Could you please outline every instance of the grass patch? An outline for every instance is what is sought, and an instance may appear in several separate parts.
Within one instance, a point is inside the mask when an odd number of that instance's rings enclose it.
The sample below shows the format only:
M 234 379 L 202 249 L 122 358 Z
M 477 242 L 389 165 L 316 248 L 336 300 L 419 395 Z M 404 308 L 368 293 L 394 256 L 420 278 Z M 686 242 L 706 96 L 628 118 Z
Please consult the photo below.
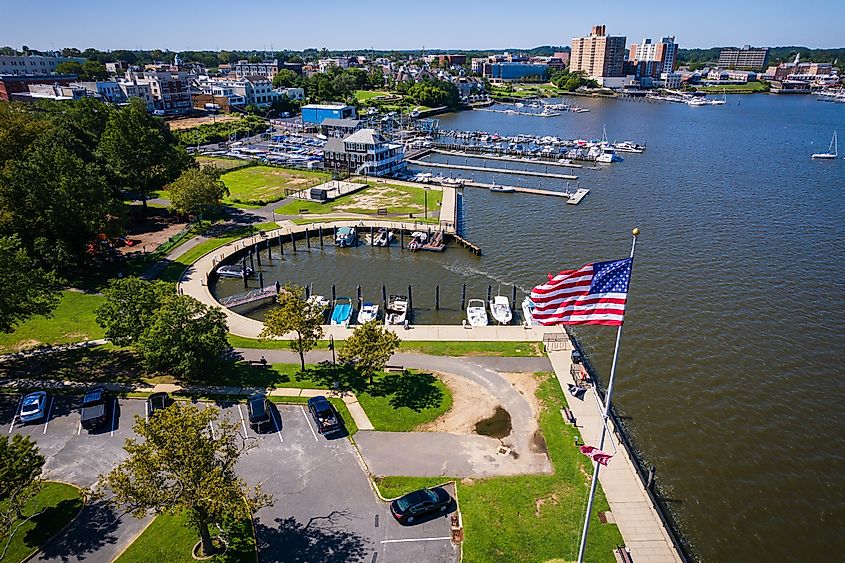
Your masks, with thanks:
M 282 199 L 292 190 L 300 190 L 309 188 L 329 180 L 331 175 L 321 172 L 306 171 L 267 166 L 250 166 L 228 172 L 222 175 L 221 179 L 229 190 L 229 195 L 223 202 L 257 205 L 262 205 Z
M 363 90 L 358 90 L 355 92 L 355 96 L 359 101 L 363 102 L 371 100 L 375 98 L 383 97 L 392 98 L 397 95 L 385 91 Z
M 723 85 L 701 86 L 694 88 L 698 91 L 714 94 L 720 94 L 724 92 L 736 94 L 743 93 L 749 93 L 768 92 L 770 89 L 770 85 L 766 82 L 756 81 L 752 81 L 744 84 L 729 84 Z
M 75 517 L 83 506 L 81 491 L 76 486 L 55 482 L 46 482 L 41 490 L 35 498 L 23 511 L 23 516 L 28 517 L 43 510 L 43 512 L 21 526 L 12 539 L 3 561 L 22 561 L 34 552 L 43 544 L 57 533 Z
M 94 312 L 104 299 L 101 295 L 80 293 L 72 291 L 63 291 L 59 305 L 51 317 L 33 317 L 16 327 L 13 333 L 0 333 L 0 353 L 9 353 L 44 345 L 54 345 L 103 338 L 103 330 L 97 325 Z
M 424 213 L 426 197 L 429 212 L 438 211 L 442 198 L 442 191 L 395 184 L 372 184 L 368 187 L 353 194 L 346 195 L 325 204 L 307 201 L 293 201 L 281 206 L 275 210 L 276 214 L 291 216 L 299 215 L 303 212 L 310 214 L 343 213 L 366 214 L 375 215 L 379 208 L 386 208 L 388 214 L 401 215 Z
M 244 348 L 261 349 L 276 350 L 281 349 L 286 350 L 290 350 L 289 344 L 290 340 L 262 340 L 250 338 L 229 334 L 228 339 L 231 346 L 235 348 Z M 317 341 L 316 350 L 328 350 L 328 342 L 327 340 Z M 342 341 L 336 341 L 338 346 Z
M 122 563 L 157 561 L 165 561 L 175 563 L 193 563 L 192 548 L 199 540 L 199 535 L 188 526 L 187 518 L 185 514 L 176 515 L 160 514 L 116 561 Z M 233 563 L 255 563 L 256 551 L 251 520 L 231 520 L 224 524 L 228 537 L 229 546 L 225 554 L 215 556 L 209 561 Z
M 540 424 L 555 471 L 553 475 L 533 475 L 458 481 L 458 493 L 465 526 L 464 562 L 510 561 L 532 562 L 559 559 L 570 561 L 576 558 L 592 467 L 573 445 L 578 430 L 564 423 L 559 411 L 566 402 L 553 374 L 544 373 L 537 376 L 544 378 L 536 394 L 543 405 Z M 600 524 L 596 513 L 610 509 L 600 487 L 596 499 L 587 551 L 587 561 L 615 562 L 613 549 L 623 542 L 616 524 Z M 387 477 L 376 481 L 384 497 L 395 497 L 420 487 L 436 484 L 446 478 L 425 479 L 401 477 Z

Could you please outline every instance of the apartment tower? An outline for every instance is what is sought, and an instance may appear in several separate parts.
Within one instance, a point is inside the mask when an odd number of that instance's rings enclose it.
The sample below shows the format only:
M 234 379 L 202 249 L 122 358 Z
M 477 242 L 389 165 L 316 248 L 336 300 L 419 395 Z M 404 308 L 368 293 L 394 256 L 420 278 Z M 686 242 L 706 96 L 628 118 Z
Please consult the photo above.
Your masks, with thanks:
M 608 36 L 604 25 L 593 26 L 591 33 L 588 37 L 573 38 L 570 60 L 570 68 L 572 72 L 583 71 L 588 77 L 598 80 L 605 77 L 620 77 L 624 76 L 623 68 L 626 49 L 626 36 Z

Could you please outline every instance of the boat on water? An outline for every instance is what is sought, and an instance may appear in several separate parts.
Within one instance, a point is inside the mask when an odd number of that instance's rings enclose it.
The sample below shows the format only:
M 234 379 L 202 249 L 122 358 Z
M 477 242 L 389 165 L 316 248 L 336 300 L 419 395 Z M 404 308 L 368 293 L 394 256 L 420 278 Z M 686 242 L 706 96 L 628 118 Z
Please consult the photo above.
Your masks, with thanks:
M 408 319 L 408 297 L 401 295 L 390 295 L 385 312 L 385 325 L 403 325 Z
M 596 158 L 596 162 L 605 163 L 621 162 L 623 158 L 617 154 L 616 150 L 608 145 L 600 147 L 600 152 Z
M 412 251 L 416 251 L 421 249 L 423 245 L 427 242 L 428 237 L 427 233 L 420 231 L 414 231 L 411 235 L 411 241 L 409 242 L 408 249 Z
M 359 324 L 363 324 L 370 321 L 375 320 L 378 318 L 379 305 L 371 302 L 364 302 L 361 307 L 359 311 L 357 316 L 357 320 Z
M 498 186 L 494 184 L 488 188 L 490 192 L 511 193 L 515 192 L 515 188 L 512 186 Z
M 337 229 L 335 240 L 336 246 L 343 247 L 357 246 L 357 233 L 355 229 L 351 227 L 341 227 Z
M 242 278 L 252 276 L 254 273 L 253 269 L 247 266 L 245 267 L 241 265 L 225 265 L 220 267 L 216 270 L 216 274 L 220 277 L 225 278 Z
M 353 310 L 351 298 L 345 297 L 338 297 L 335 302 L 335 305 L 331 317 L 331 325 L 336 326 L 343 326 L 348 327 L 351 321 Z
M 623 141 L 611 144 L 616 151 L 620 152 L 641 153 L 645 151 L 645 147 L 631 141 Z
M 821 159 L 832 160 L 838 158 L 838 146 L 837 133 L 835 130 L 828 149 L 828 152 L 824 153 L 816 153 L 812 155 L 812 159 Z
M 512 314 L 510 304 L 508 299 L 506 296 L 496 295 L 490 303 L 490 310 L 494 319 L 501 324 L 509 324 L 512 318 Z
M 385 247 L 389 246 L 394 238 L 395 238 L 392 232 L 386 228 L 380 228 L 377 233 L 372 242 L 373 246 Z
M 533 317 L 533 313 L 535 308 L 535 304 L 531 300 L 529 296 L 526 296 L 522 303 L 522 311 L 524 323 L 528 326 L 533 326 L 537 324 Z
M 331 304 L 329 299 L 321 295 L 312 295 L 305 301 L 310 305 L 314 311 L 318 312 L 322 317 L 325 321 L 326 314 Z
M 465 184 L 465 180 L 461 178 L 448 178 L 448 177 L 441 180 L 441 185 L 449 187 L 449 186 L 456 187 L 461 187 Z
M 467 315 L 467 319 L 470 325 L 478 327 L 488 325 L 488 319 L 485 302 L 480 299 L 470 299 L 468 302 L 466 311 Z

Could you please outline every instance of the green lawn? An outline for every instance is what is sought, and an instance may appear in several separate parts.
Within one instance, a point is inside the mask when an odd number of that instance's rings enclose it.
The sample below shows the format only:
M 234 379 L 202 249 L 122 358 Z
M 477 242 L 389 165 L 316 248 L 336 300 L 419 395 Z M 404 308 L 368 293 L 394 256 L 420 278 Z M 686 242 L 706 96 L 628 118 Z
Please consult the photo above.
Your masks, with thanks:
M 169 563 L 193 563 L 192 548 L 199 540 L 198 534 L 188 527 L 186 515 L 171 515 L 163 514 L 158 516 L 115 562 L 124 563 L 145 563 L 151 561 L 165 561 Z M 218 555 L 209 560 L 217 563 L 253 563 L 256 559 L 256 551 L 251 520 L 247 519 L 228 523 L 229 547 L 225 554 Z
M 87 294 L 70 291 L 64 291 L 59 305 L 50 318 L 36 316 L 19 325 L 13 333 L 0 333 L 0 353 L 8 353 L 47 344 L 61 344 L 103 338 L 103 330 L 96 324 L 94 311 L 103 301 L 103 296 L 95 294 Z
M 555 471 L 554 475 L 531 475 L 458 481 L 458 493 L 465 529 L 464 562 L 512 561 L 536 562 L 557 559 L 572 561 L 576 559 L 592 467 L 573 444 L 578 431 L 564 422 L 559 411 L 566 402 L 556 380 L 552 374 L 539 374 L 543 379 L 537 394 L 543 405 L 540 424 Z M 587 561 L 614 562 L 613 548 L 623 543 L 616 524 L 600 524 L 596 513 L 610 509 L 600 487 L 591 523 L 587 554 Z M 430 486 L 443 482 L 446 478 L 430 478 L 386 477 L 377 482 L 384 497 L 391 498 L 423 486 Z
M 475 356 L 540 357 L 544 355 L 542 344 L 538 342 L 509 342 L 487 341 L 401 341 L 399 352 L 412 352 L 440 356 Z M 230 334 L 229 339 L 230 344 L 236 348 L 271 349 L 278 349 L 289 350 L 289 340 L 262 340 L 247 338 Z M 327 349 L 327 341 L 320 341 L 315 349 L 322 350 Z M 338 346 L 343 341 L 335 341 Z
M 267 166 L 250 166 L 222 174 L 221 179 L 229 190 L 230 194 L 223 202 L 257 205 L 262 205 L 282 199 L 287 195 L 286 190 L 302 190 L 327 181 L 331 178 L 329 174 L 321 172 L 305 171 Z
M 23 561 L 48 540 L 57 533 L 75 517 L 83 505 L 81 490 L 71 485 L 55 482 L 46 482 L 34 501 L 24 509 L 23 514 L 28 517 L 43 510 L 43 512 L 19 528 L 10 542 L 6 556 L 1 560 L 13 562 Z
M 736 84 L 705 86 L 696 87 L 695 90 L 713 94 L 731 93 L 735 94 L 740 93 L 749 93 L 768 92 L 770 88 L 769 83 L 757 81 L 752 81 L 745 84 Z
M 394 97 L 397 95 L 390 92 L 385 91 L 365 90 L 357 90 L 355 93 L 355 97 L 361 102 L 365 102 L 374 98 L 383 97 Z
M 442 191 L 434 189 L 430 190 L 410 186 L 390 184 L 371 184 L 371 186 L 353 194 L 346 195 L 325 204 L 307 201 L 293 201 L 281 206 L 275 210 L 276 214 L 294 216 L 304 212 L 310 214 L 343 213 L 371 214 L 376 215 L 378 208 L 386 208 L 388 214 L 400 215 L 422 213 L 427 199 L 429 213 L 437 211 L 442 200 Z

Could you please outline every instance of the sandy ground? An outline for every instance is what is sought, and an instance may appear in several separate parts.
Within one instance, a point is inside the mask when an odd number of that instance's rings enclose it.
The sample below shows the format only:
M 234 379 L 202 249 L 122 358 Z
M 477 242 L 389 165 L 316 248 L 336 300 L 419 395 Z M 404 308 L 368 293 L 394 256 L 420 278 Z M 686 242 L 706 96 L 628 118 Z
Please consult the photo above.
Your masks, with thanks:
M 177 118 L 166 122 L 171 130 L 176 130 L 187 129 L 208 123 L 215 123 L 215 116 L 203 116 L 199 117 Z M 227 114 L 225 115 L 216 115 L 216 122 L 223 122 L 227 121 L 238 120 L 240 116 Z
M 178 222 L 170 224 L 153 220 L 150 220 L 133 226 L 126 236 L 137 243 L 132 246 L 123 246 L 117 248 L 118 252 L 124 255 L 140 252 L 152 252 L 159 246 L 186 227 L 187 223 L 182 222 Z
M 452 408 L 437 419 L 420 427 L 417 431 L 442 432 L 448 432 L 462 434 L 473 434 L 477 422 L 493 415 L 496 407 L 500 402 L 489 392 L 478 384 L 465 378 L 445 373 L 437 373 L 438 376 L 450 390 L 453 396 L 453 403 Z

